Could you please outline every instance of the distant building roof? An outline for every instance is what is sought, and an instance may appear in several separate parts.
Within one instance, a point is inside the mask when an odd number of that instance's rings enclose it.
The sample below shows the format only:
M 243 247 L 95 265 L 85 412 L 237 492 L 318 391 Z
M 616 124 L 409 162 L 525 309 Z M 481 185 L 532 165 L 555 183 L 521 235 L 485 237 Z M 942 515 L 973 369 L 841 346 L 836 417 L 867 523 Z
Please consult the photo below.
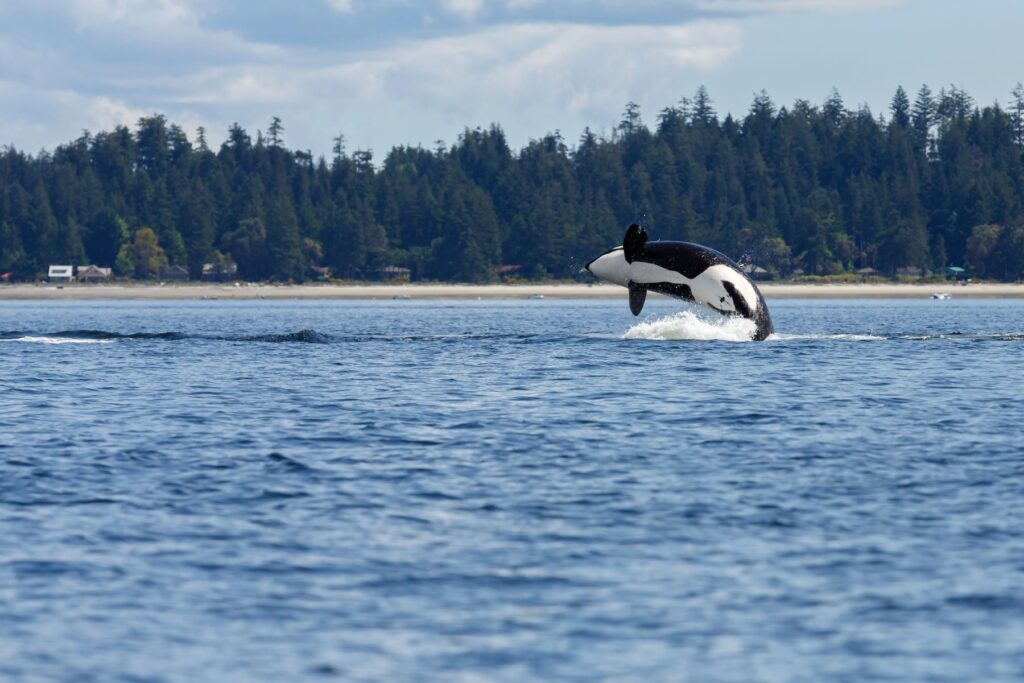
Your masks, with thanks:
M 224 262 L 210 263 L 204 263 L 202 267 L 202 273 L 204 276 L 211 275 L 218 275 L 222 276 L 227 275 L 233 275 L 237 273 L 238 268 L 237 263 L 230 261 L 222 261 Z
M 73 266 L 69 265 L 49 265 L 48 277 L 72 277 L 73 273 Z
M 159 278 L 166 280 L 188 280 L 190 276 L 188 269 L 180 264 L 175 264 L 163 269 L 159 274 Z
M 877 274 L 879 271 L 871 267 L 865 267 L 856 270 L 855 273 L 861 275 L 870 275 Z
M 377 271 L 381 276 L 390 277 L 394 277 L 411 276 L 411 269 L 393 265 L 389 265 L 381 268 Z
M 495 272 L 500 275 L 505 274 L 516 272 L 522 269 L 522 265 L 507 264 L 509 265 L 503 265 L 495 268 Z
M 102 279 L 111 277 L 112 273 L 112 269 L 108 267 L 101 267 L 94 265 L 80 265 L 77 269 L 79 278 L 89 278 Z

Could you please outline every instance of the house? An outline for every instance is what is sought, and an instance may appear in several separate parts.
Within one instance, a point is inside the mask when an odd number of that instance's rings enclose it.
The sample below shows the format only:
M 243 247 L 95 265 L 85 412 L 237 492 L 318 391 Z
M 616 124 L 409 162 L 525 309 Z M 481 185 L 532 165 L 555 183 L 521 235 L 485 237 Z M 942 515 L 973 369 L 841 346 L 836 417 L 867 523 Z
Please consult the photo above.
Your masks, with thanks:
M 359 280 L 363 279 L 364 275 L 362 270 L 353 266 L 343 266 L 343 267 L 332 270 L 332 277 L 348 280 Z
M 500 278 L 504 280 L 517 277 L 522 269 L 521 265 L 508 264 L 497 267 L 494 270 L 495 274 Z
M 237 263 L 230 261 L 223 261 L 215 263 L 205 263 L 202 267 L 202 278 L 205 280 L 228 280 L 234 278 L 237 274 L 238 268 Z
M 897 269 L 897 275 L 905 277 L 920 277 L 923 273 L 922 269 L 918 267 L 912 266 L 905 266 Z
M 56 283 L 70 283 L 74 281 L 73 266 L 69 265 L 50 265 L 48 272 L 48 281 Z
M 747 276 L 753 280 L 766 280 L 771 279 L 771 274 L 764 268 L 751 264 L 743 265 L 743 271 Z
M 855 274 L 865 277 L 880 275 L 879 271 L 874 268 L 870 267 L 865 267 L 856 270 Z
M 388 265 L 377 270 L 376 273 L 379 279 L 386 280 L 404 280 L 408 281 L 411 277 L 411 269 L 392 265 Z
M 166 268 L 159 273 L 159 279 L 167 281 L 186 281 L 190 279 L 189 271 L 183 265 L 173 265 Z
M 81 282 L 92 282 L 110 279 L 112 275 L 112 269 L 108 267 L 101 267 L 94 265 L 81 265 L 77 267 L 77 279 Z

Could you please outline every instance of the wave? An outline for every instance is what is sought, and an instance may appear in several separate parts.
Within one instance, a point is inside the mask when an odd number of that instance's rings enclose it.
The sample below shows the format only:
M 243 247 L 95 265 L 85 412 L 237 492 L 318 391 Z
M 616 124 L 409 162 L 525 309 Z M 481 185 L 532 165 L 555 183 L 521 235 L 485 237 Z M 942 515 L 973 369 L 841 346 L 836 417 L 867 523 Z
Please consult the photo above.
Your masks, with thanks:
M 44 336 L 24 335 L 20 336 L 4 337 L 0 338 L 0 342 L 14 342 L 31 343 L 54 344 L 105 344 L 112 343 L 116 340 L 110 339 L 99 339 L 71 338 L 55 336 Z
M 143 332 L 125 333 L 88 329 L 40 333 L 17 331 L 0 332 L 0 342 L 28 342 L 58 344 L 67 343 L 110 343 L 127 340 L 152 340 L 177 341 L 193 339 L 198 340 L 236 342 L 289 343 L 329 343 L 332 338 L 328 335 L 309 329 L 295 332 L 279 334 L 249 335 L 244 336 L 188 334 L 177 332 Z
M 309 329 L 277 334 L 231 335 L 188 334 L 176 331 L 154 332 L 118 332 L 90 329 L 55 331 L 0 331 L 0 343 L 9 342 L 48 344 L 103 344 L 132 341 L 179 341 L 190 340 L 237 343 L 291 343 L 314 344 L 353 343 L 439 343 L 497 341 L 518 344 L 540 344 L 565 341 L 564 335 L 473 333 L 404 335 L 363 334 L 336 336 Z M 692 311 L 681 311 L 664 317 L 637 323 L 618 338 L 631 340 L 748 342 L 752 340 L 756 327 L 753 321 L 736 317 L 706 317 Z M 1015 342 L 1024 342 L 1024 333 L 972 333 L 953 332 L 929 334 L 820 333 L 778 333 L 768 336 L 767 342 L 834 341 Z
M 291 333 L 258 335 L 233 338 L 223 338 L 227 341 L 259 342 L 268 343 L 302 343 L 323 344 L 328 343 L 333 340 L 331 336 L 314 330 L 307 329 Z
M 834 334 L 777 334 L 769 335 L 767 341 L 823 340 L 860 341 L 884 341 L 893 338 L 871 334 L 842 333 Z
M 751 341 L 757 328 L 753 321 L 736 317 L 707 317 L 689 310 L 685 310 L 660 318 L 639 323 L 630 328 L 622 335 L 622 339 L 634 339 L 668 341 L 683 340 L 744 342 Z M 847 333 L 776 333 L 769 336 L 766 341 L 771 342 L 816 341 L 844 341 L 851 342 L 874 341 L 929 341 L 970 342 L 1024 342 L 1024 333 L 975 333 L 967 334 L 959 332 L 928 334 L 901 334 Z
M 920 341 L 981 342 L 1017 342 L 1024 341 L 1024 333 L 988 333 L 968 334 L 957 332 L 951 333 L 925 334 L 894 334 L 888 335 L 848 333 L 832 334 L 773 334 L 767 340 L 786 341 L 823 340 L 856 341 Z
M 734 317 L 705 318 L 687 310 L 675 313 L 665 317 L 636 324 L 623 335 L 623 339 L 668 340 L 681 340 L 751 342 L 756 332 L 756 323 L 749 319 Z

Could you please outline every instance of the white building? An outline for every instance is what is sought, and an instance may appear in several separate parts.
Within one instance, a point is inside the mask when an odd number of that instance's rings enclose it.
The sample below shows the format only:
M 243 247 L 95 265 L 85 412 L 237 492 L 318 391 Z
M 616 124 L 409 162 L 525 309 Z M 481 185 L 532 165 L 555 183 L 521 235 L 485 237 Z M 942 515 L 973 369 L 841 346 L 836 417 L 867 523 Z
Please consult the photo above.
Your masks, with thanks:
M 55 283 L 70 283 L 74 281 L 73 268 L 71 265 L 49 265 L 48 280 Z

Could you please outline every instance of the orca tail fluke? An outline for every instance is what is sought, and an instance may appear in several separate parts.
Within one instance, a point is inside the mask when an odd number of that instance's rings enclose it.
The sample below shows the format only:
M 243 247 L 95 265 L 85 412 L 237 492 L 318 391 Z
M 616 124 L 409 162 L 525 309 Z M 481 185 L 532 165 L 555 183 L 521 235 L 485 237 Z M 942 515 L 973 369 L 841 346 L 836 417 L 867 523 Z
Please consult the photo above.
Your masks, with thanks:
M 644 286 L 631 281 L 628 284 L 630 310 L 635 317 L 641 313 L 646 300 L 647 290 Z

